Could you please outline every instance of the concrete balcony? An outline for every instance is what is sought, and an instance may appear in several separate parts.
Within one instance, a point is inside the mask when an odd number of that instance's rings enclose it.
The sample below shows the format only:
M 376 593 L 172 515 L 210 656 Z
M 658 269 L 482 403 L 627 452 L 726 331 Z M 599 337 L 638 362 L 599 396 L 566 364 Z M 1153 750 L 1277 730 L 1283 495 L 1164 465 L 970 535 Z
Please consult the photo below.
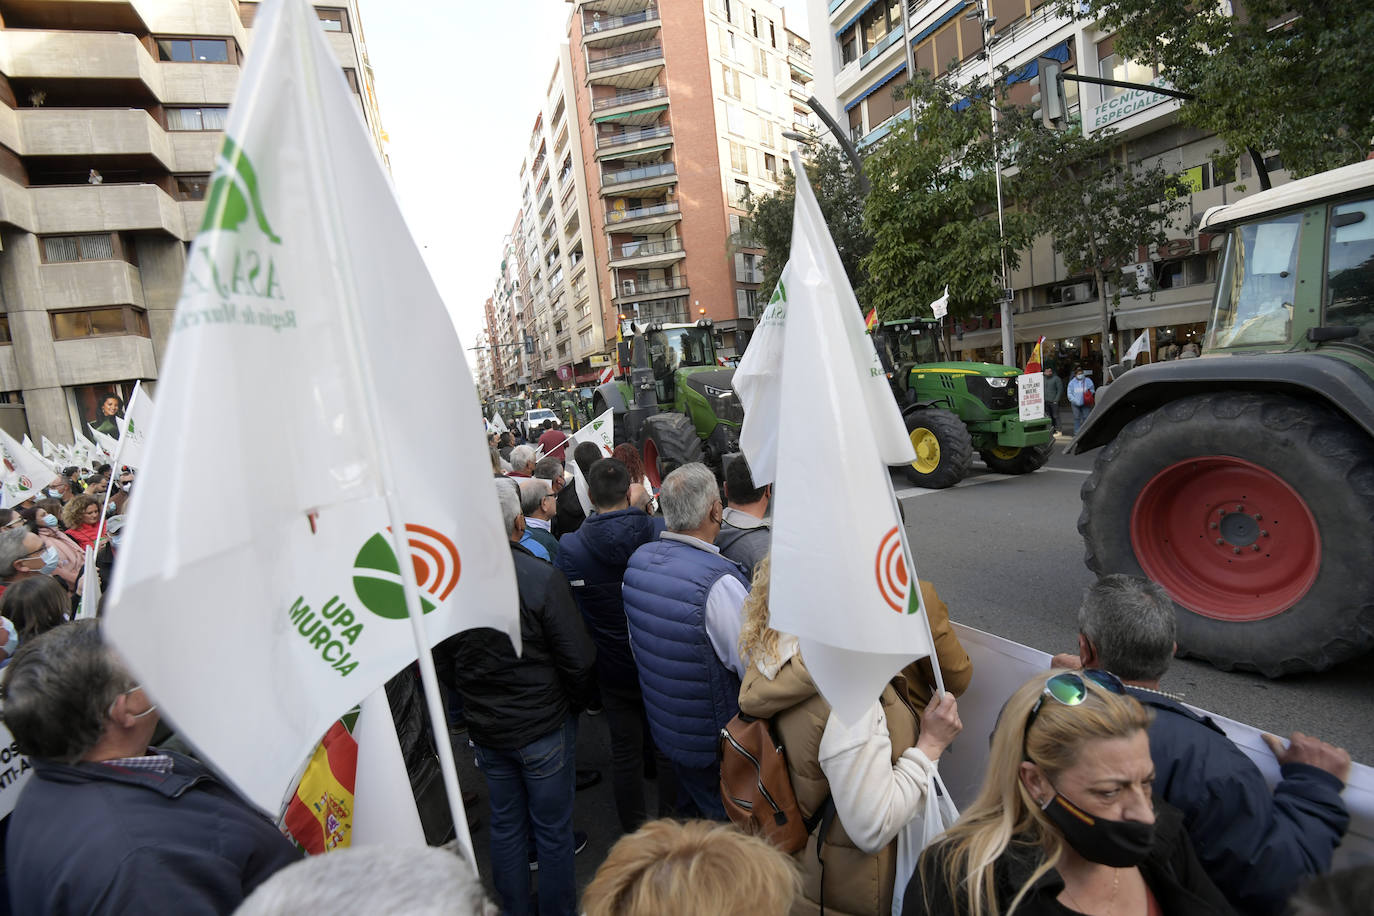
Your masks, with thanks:
M 588 49 L 586 82 L 590 85 L 608 85 L 627 90 L 646 88 L 654 83 L 664 67 L 663 48 L 657 43 L 608 49 L 599 53 L 596 49 Z
M 685 252 L 681 238 L 667 238 L 663 239 L 634 242 L 608 246 L 609 266 L 613 269 L 625 266 L 632 266 L 638 268 L 646 268 L 665 265 L 685 258 Z
M 641 280 L 637 278 L 625 278 L 618 280 L 613 299 L 616 303 L 639 302 L 671 297 L 680 297 L 686 295 L 689 288 L 686 275 L 680 275 Z
M 214 171 L 216 157 L 223 144 L 224 136 L 221 131 L 174 131 L 167 134 L 172 150 L 173 159 L 175 166 L 172 171 L 180 173 L 210 173 Z
M 666 124 L 652 126 L 628 128 L 611 132 L 597 133 L 596 138 L 596 149 L 595 156 L 599 160 L 622 158 L 634 153 L 643 153 L 671 145 L 673 135 L 671 126 Z
M 155 96 L 161 97 L 162 82 L 160 68 L 144 46 L 131 34 L 112 32 L 53 31 L 23 29 L 0 31 L 0 70 L 11 80 L 101 80 L 140 83 Z
M 671 162 L 663 162 L 635 168 L 603 172 L 600 192 L 602 196 L 622 196 L 633 191 L 640 191 L 652 188 L 668 187 L 676 184 L 678 180 L 675 164 Z
M 44 305 L 50 308 L 89 307 L 128 304 L 145 307 L 143 288 L 138 268 L 121 260 L 104 260 L 40 265 L 39 273 Z
M 666 202 L 658 204 L 627 209 L 611 209 L 606 212 L 606 231 L 614 233 L 656 234 L 681 221 L 680 207 L 677 202 Z
M 645 9 L 617 16 L 605 16 L 597 12 L 589 14 L 584 11 L 582 18 L 582 39 L 585 47 L 608 48 L 636 42 L 653 36 L 661 26 L 658 9 Z
M 24 108 L 16 112 L 19 129 L 20 151 L 25 156 L 95 156 L 134 155 L 151 156 L 170 172 L 177 169 L 169 134 L 143 109 L 68 109 Z
M 54 341 L 53 346 L 59 384 L 64 386 L 96 384 L 108 381 L 112 367 L 118 366 L 122 377 L 141 378 L 156 378 L 158 374 L 152 339 L 130 335 Z
M 196 227 L 188 228 L 178 204 L 160 186 L 149 184 L 105 185 L 33 187 L 28 191 L 37 223 L 33 231 L 43 234 L 68 234 L 147 230 L 162 231 L 186 241 L 190 241 Z

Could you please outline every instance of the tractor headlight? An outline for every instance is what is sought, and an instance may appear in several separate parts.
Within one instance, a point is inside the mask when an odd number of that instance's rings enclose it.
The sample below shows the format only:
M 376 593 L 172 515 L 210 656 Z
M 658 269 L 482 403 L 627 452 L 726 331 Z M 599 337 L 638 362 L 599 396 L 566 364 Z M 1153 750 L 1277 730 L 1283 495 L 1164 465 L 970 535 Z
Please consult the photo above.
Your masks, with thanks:
M 989 377 L 984 379 L 989 386 L 989 387 L 999 389 L 1007 387 L 1009 379 L 1005 377 Z

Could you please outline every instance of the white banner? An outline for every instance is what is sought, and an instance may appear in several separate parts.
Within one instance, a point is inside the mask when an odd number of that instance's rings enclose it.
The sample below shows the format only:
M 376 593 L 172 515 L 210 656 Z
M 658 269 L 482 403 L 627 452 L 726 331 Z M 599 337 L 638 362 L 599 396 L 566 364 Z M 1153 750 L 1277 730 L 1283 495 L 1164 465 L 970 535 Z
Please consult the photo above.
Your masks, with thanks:
M 970 804 L 980 788 L 984 774 L 990 736 L 1005 700 L 1033 675 L 1050 670 L 1051 655 L 967 626 L 955 624 L 953 628 L 973 663 L 973 678 L 969 690 L 959 698 L 959 714 L 964 726 L 962 734 L 943 755 L 939 766 L 956 804 L 962 809 Z M 1374 862 L 1374 768 L 1355 763 L 1342 796 L 1352 817 L 1349 830 L 1335 854 L 1333 869 Z M 1272 752 L 1263 741 L 1259 729 L 1194 707 L 1197 712 L 1210 716 L 1248 757 L 1257 764 L 1272 788 L 1278 781 L 1279 769 Z
M 7 817 L 13 810 L 20 792 L 33 773 L 27 757 L 20 753 L 10 731 L 0 722 L 0 819 Z
M 1019 410 L 1019 418 L 1022 421 L 1036 420 L 1045 418 L 1044 391 L 1044 376 L 1038 372 L 1024 373 L 1017 379 Z

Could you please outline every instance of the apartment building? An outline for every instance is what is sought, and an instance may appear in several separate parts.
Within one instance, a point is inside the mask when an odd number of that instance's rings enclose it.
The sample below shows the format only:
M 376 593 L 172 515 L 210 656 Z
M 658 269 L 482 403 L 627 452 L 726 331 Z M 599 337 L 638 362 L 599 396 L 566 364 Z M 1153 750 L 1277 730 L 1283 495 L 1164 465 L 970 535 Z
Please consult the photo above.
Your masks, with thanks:
M 632 321 L 714 321 L 723 354 L 741 351 L 760 306 L 757 296 L 763 251 L 752 245 L 745 216 L 746 197 L 776 191 L 790 144 L 781 134 L 797 127 L 796 93 L 803 93 L 811 76 L 809 69 L 793 69 L 803 42 L 788 34 L 780 7 L 765 0 L 676 0 L 570 0 L 569 36 L 574 106 L 588 192 L 594 202 L 584 225 L 585 243 L 609 294 L 597 317 L 606 342 L 615 339 L 619 325 Z
M 1112 36 L 1095 25 L 1058 16 L 1045 0 L 913 0 L 904 10 L 900 0 L 808 0 L 816 93 L 861 148 L 880 141 L 909 111 L 893 93 L 908 81 L 904 36 L 908 34 L 916 68 L 938 73 L 952 69 L 956 80 L 986 75 L 990 50 L 993 66 L 1004 75 L 1011 103 L 1029 104 L 1037 91 L 1038 57 L 1060 60 L 1064 71 L 1147 84 L 1158 74 L 1115 53 Z M 1192 189 L 1187 208 L 1167 243 L 1140 250 L 1130 264 L 1114 265 L 1109 286 L 1123 288 L 1123 297 L 1113 321 L 1126 346 L 1143 330 L 1149 332 L 1153 353 L 1161 341 L 1200 342 L 1216 278 L 1219 238 L 1193 230 L 1205 209 L 1259 190 L 1251 163 L 1243 156 L 1235 175 L 1220 175 L 1209 160 L 1218 140 L 1177 122 L 1178 101 L 1155 93 L 1065 82 L 1071 112 L 1089 134 L 1110 127 L 1116 129 L 1122 155 L 1132 162 L 1164 164 L 1170 171 L 1185 176 Z M 1092 362 L 1101 349 L 1098 291 L 1091 277 L 1069 275 L 1048 238 L 1040 238 L 1013 273 L 1015 362 L 1023 364 L 1035 340 L 1045 335 L 1048 349 L 1060 358 Z M 960 321 L 954 344 L 966 357 L 1002 361 L 999 311 L 990 304 L 986 314 Z M 1158 290 L 1152 294 L 1138 291 L 1137 271 L 1152 273 Z M 1277 160 L 1268 161 L 1275 184 L 1287 179 Z M 980 15 L 986 1 L 991 22 L 986 32 Z
M 251 52 L 255 4 L 233 0 L 0 0 L 0 316 L 0 425 L 12 434 L 69 442 L 109 393 L 128 399 L 137 380 L 153 391 L 163 358 L 189 244 L 201 221 L 207 185 L 246 52 Z M 355 0 L 317 6 L 320 22 L 379 145 L 382 132 Z

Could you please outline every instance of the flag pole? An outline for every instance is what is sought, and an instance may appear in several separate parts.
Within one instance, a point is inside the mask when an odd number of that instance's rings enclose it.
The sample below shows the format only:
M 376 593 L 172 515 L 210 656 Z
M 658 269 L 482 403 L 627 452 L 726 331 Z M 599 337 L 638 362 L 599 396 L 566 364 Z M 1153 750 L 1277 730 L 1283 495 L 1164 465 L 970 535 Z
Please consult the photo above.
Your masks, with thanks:
M 937 648 L 924 601 L 919 598 L 919 583 L 916 576 L 916 569 L 912 561 L 912 555 L 907 535 L 905 519 L 889 477 L 887 481 L 887 487 L 897 513 L 900 542 L 910 581 L 910 587 L 916 590 L 921 611 L 920 615 L 931 647 L 930 661 L 936 684 L 937 694 L 942 696 L 946 691 L 939 662 Z
M 313 26 L 313 13 L 306 22 L 304 0 L 283 0 L 294 20 L 292 33 L 301 44 L 298 62 L 302 69 L 303 85 L 313 103 L 308 114 L 314 121 L 314 129 L 303 132 L 313 147 L 308 156 L 315 167 L 316 185 L 325 184 L 325 192 L 319 195 L 331 224 L 323 236 L 346 316 L 342 324 L 362 386 L 364 414 L 372 433 L 372 443 L 390 523 L 389 531 L 401 574 L 405 602 L 414 637 L 423 690 L 438 753 L 442 778 L 460 850 L 476 876 L 478 869 L 462 798 L 452 746 L 431 652 L 425 632 L 422 609 L 413 564 L 406 561 L 409 554 L 404 522 L 388 453 L 382 445 L 381 411 L 370 361 L 366 357 L 366 344 L 361 331 L 361 314 L 352 279 L 351 263 L 341 257 L 340 246 L 343 235 L 337 206 L 327 189 L 335 187 L 331 157 L 320 146 L 318 138 L 324 129 L 319 114 L 323 107 L 315 64 L 313 37 L 307 30 Z M 326 173 L 330 181 L 320 182 L 320 172 Z

